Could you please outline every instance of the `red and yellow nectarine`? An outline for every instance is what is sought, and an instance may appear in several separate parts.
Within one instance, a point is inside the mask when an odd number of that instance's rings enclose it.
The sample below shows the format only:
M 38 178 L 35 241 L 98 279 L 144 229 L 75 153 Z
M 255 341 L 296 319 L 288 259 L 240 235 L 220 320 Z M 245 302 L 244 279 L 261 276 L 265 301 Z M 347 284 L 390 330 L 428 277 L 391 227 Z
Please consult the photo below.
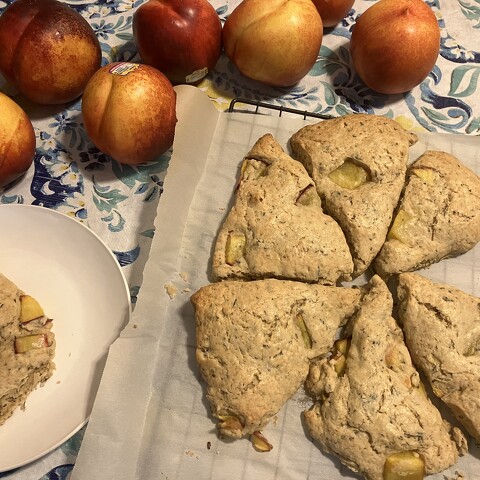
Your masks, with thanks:
M 101 65 L 101 49 L 95 34 L 87 21 L 78 13 L 67 5 L 56 0 L 17 0 L 5 9 L 0 17 L 0 71 L 7 80 L 29 99 L 40 104 L 60 104 L 68 102 L 80 96 L 89 79 Z
M 366 85 L 377 92 L 389 94 L 396 94 L 406 92 L 422 82 L 434 66 L 439 53 L 440 45 L 440 31 L 436 17 L 431 8 L 422 0 L 380 0 L 365 11 L 357 21 L 353 28 L 350 46 L 350 52 L 355 70 Z
M 224 25 L 222 35 L 224 48 L 228 57 L 245 76 L 269 85 L 287 87 L 294 85 L 308 73 L 316 61 L 323 37 L 323 27 L 319 13 L 311 0 L 247 0 L 243 0 L 228 17 Z
M 83 122 L 87 133 L 97 148 L 121 163 L 134 164 L 149 162 L 165 152 L 173 143 L 176 121 L 176 94 L 169 80 L 159 70 L 147 65 L 124 62 L 116 62 L 103 67 L 94 74 L 86 86 L 82 99 Z
M 222 28 L 220 20 L 213 6 L 206 0 L 149 0 L 136 9 L 133 18 L 133 29 L 134 41 L 143 62 L 156 68 L 166 75 L 173 84 L 195 84 L 208 74 L 214 67 L 220 57 L 221 49 L 221 34 Z
M 7 185 L 15 180 L 28 170 L 33 161 L 36 147 L 36 139 L 33 127 L 29 118 L 23 109 L 15 102 L 10 98 L 2 93 L 0 94 L 0 188 Z

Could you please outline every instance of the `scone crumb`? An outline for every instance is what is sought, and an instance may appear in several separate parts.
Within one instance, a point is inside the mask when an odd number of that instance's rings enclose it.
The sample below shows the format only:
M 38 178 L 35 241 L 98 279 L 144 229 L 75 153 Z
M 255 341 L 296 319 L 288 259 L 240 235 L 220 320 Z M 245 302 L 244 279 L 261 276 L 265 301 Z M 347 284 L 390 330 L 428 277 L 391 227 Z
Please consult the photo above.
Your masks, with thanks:
M 455 476 L 453 477 L 449 477 L 451 476 L 444 475 L 444 479 L 447 480 L 467 480 L 465 476 L 462 472 L 456 471 L 455 472 Z
M 190 282 L 189 281 L 189 276 L 188 272 L 179 272 L 179 275 L 182 280 L 186 283 Z
M 177 287 L 170 282 L 164 285 L 166 292 L 172 300 L 175 297 L 178 291 Z
M 188 456 L 192 458 L 196 458 L 197 459 L 199 458 L 198 455 L 194 454 L 196 453 L 190 450 L 186 450 L 185 453 Z

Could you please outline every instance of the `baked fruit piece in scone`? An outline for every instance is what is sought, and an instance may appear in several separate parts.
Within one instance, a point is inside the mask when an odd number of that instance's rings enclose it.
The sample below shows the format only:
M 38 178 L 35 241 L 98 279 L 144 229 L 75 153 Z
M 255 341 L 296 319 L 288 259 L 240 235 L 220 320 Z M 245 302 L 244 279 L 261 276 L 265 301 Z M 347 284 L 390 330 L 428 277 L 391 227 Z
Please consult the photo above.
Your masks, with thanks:
M 291 137 L 290 144 L 294 157 L 302 162 L 315 183 L 325 211 L 335 219 L 343 229 L 352 253 L 354 264 L 354 276 L 358 276 L 366 270 L 384 243 L 392 217 L 404 184 L 410 145 L 417 141 L 416 135 L 405 130 L 396 122 L 384 117 L 365 114 L 351 114 L 304 127 Z
M 55 350 L 55 340 L 54 335 L 51 331 L 52 321 L 46 317 L 41 307 L 35 299 L 19 290 L 15 284 L 0 273 L 0 426 L 13 414 L 16 408 L 24 405 L 29 394 L 38 386 L 42 384 L 52 375 L 54 368 L 53 358 Z
M 336 351 L 332 357 L 326 357 L 312 362 L 305 388 L 318 399 L 313 407 L 304 413 L 305 422 L 308 430 L 324 451 L 333 453 L 347 466 L 370 480 L 386 480 L 395 468 L 399 475 L 392 478 L 423 478 L 423 473 L 431 474 L 442 471 L 455 463 L 461 450 L 466 446 L 466 441 L 458 427 L 454 429 L 443 421 L 439 412 L 427 397 L 418 373 L 412 363 L 400 329 L 392 316 L 393 301 L 389 290 L 379 276 L 373 276 L 358 310 L 346 327 L 348 344 Z
M 446 258 L 463 254 L 475 246 L 480 239 L 480 178 L 451 154 L 439 151 L 427 151 L 409 167 L 406 187 L 393 223 L 388 234 L 387 239 L 373 265 L 376 272 L 383 276 L 419 269 Z
M 324 214 L 314 184 L 302 164 L 294 160 L 286 153 L 269 133 L 258 140 L 245 158 L 242 167 L 241 179 L 236 194 L 234 204 L 220 230 L 216 242 L 213 258 L 213 279 L 254 279 L 271 277 L 327 284 L 334 284 L 339 280 L 349 278 L 353 269 L 353 263 L 345 237 L 341 229 L 332 218 Z
M 216 427 L 223 435 L 239 438 L 261 430 L 303 383 L 308 373 L 310 359 L 328 352 L 332 345 L 336 331 L 356 310 L 360 296 L 360 289 L 336 287 L 273 279 L 246 282 L 228 280 L 203 287 L 193 294 L 191 299 L 195 308 L 196 328 L 196 358 L 202 376 L 207 384 L 207 396 L 213 415 L 220 420 Z
M 465 293 L 449 285 L 434 282 L 420 275 L 412 273 L 404 273 L 399 276 L 398 292 L 399 302 L 399 313 L 408 346 L 414 362 L 424 373 L 431 385 L 434 393 L 441 398 L 464 427 L 476 440 L 480 441 L 480 299 Z

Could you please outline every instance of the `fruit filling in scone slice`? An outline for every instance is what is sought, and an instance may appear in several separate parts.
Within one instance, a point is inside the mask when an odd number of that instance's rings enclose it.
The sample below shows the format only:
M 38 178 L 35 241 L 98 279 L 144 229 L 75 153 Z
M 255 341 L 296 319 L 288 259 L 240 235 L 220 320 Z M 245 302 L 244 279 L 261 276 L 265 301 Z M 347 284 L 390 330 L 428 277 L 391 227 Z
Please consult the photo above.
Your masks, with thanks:
M 55 338 L 52 330 L 52 320 L 46 316 L 41 306 L 35 298 L 20 291 L 15 284 L 0 274 L 0 415 L 0 426 L 4 423 L 19 406 L 25 405 L 28 395 L 38 386 L 45 382 L 53 374 L 54 368 Z
M 414 362 L 424 373 L 431 385 L 433 391 L 451 410 L 456 417 L 476 440 L 480 442 L 480 299 L 451 286 L 434 282 L 420 275 L 413 273 L 404 273 L 399 276 L 398 292 L 399 302 L 399 313 L 407 344 Z
M 389 480 L 405 478 L 421 480 L 425 474 L 440 472 L 454 464 L 467 443 L 459 429 L 450 427 L 442 418 L 440 413 L 427 397 L 418 373 L 413 365 L 400 328 L 392 316 L 393 300 L 388 288 L 378 275 L 371 280 L 357 312 L 346 326 L 346 340 L 336 342 L 332 355 L 312 361 L 305 388 L 316 400 L 314 406 L 304 414 L 307 430 L 324 451 L 332 453 L 339 457 L 342 463 L 369 480 Z
M 317 191 L 321 198 L 325 212 L 336 220 L 343 230 L 350 247 L 354 263 L 354 277 L 358 276 L 366 270 L 382 247 L 404 184 L 410 146 L 417 141 L 417 137 L 404 129 L 395 121 L 379 116 L 363 114 L 355 114 L 324 121 L 304 127 L 291 137 L 290 144 L 294 157 L 303 163 L 316 185 Z
M 253 435 L 252 442 L 258 448 L 268 449 L 268 444 L 259 433 L 297 391 L 305 380 L 308 373 L 310 359 L 327 353 L 333 344 L 335 333 L 357 309 L 360 296 L 360 289 L 325 286 L 283 280 L 268 279 L 248 282 L 228 280 L 203 287 L 194 294 L 191 299 L 195 308 L 196 330 L 196 359 L 202 376 L 207 384 L 207 396 L 213 416 L 218 419 L 217 428 L 221 434 L 235 438 Z
M 234 204 L 220 230 L 216 241 L 213 259 L 213 279 L 258 279 L 271 277 L 335 285 L 337 281 L 350 278 L 353 268 L 351 254 L 342 230 L 334 220 L 323 212 L 320 200 L 312 180 L 301 163 L 288 156 L 271 135 L 267 134 L 259 139 L 243 161 L 240 181 L 236 192 Z
M 438 151 L 427 151 L 409 167 L 406 187 L 397 212 L 386 241 L 373 265 L 376 272 L 383 276 L 420 269 L 443 259 L 463 254 L 475 246 L 480 239 L 480 178 L 449 153 Z

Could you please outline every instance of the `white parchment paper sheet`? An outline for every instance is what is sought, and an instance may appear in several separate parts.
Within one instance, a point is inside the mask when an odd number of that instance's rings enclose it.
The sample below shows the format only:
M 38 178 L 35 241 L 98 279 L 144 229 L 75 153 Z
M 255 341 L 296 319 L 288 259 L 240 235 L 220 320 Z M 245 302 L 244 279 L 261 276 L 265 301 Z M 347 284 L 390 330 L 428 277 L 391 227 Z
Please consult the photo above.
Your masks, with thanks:
M 301 421 L 301 412 L 311 404 L 301 391 L 280 412 L 277 419 L 263 432 L 275 448 L 267 454 L 255 452 L 248 440 L 219 440 L 215 433 L 215 425 L 205 398 L 205 387 L 195 363 L 195 327 L 190 295 L 201 286 L 209 283 L 209 269 L 212 247 L 217 231 L 231 204 L 242 158 L 261 135 L 270 131 L 286 149 L 289 136 L 302 126 L 318 120 L 237 113 L 218 113 L 203 93 L 192 87 L 177 87 L 179 120 L 173 154 L 155 222 L 156 231 L 137 304 L 131 322 L 111 348 L 99 391 L 71 480 L 99 479 L 264 480 L 334 480 L 344 478 L 358 478 L 331 456 L 324 455 L 306 436 Z M 421 272 L 434 280 L 451 283 L 469 293 L 480 295 L 480 251 L 478 247 L 461 257 L 445 261 Z M 421 133 L 419 143 L 411 149 L 412 161 L 428 148 L 450 151 L 479 174 L 480 168 L 480 138 Z M 449 471 L 428 478 L 442 480 L 456 477 L 457 470 L 471 480 L 480 479 L 480 454 L 472 442 L 470 454 L 464 457 Z

